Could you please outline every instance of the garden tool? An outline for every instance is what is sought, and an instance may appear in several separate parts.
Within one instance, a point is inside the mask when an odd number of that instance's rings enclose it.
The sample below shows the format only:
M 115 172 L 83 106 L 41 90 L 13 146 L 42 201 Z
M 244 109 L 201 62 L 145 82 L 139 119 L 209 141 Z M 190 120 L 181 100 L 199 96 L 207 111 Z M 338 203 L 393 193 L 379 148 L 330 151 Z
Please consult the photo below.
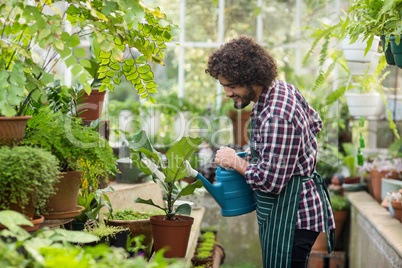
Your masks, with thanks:
M 246 182 L 244 176 L 232 169 L 226 169 L 218 166 L 216 173 L 216 184 L 212 184 L 197 171 L 192 168 L 188 161 L 186 161 L 187 167 L 187 176 L 202 180 L 204 186 L 221 208 L 221 212 L 222 216 L 237 216 L 251 212 L 256 209 L 256 202 L 254 192 Z M 246 157 L 249 152 L 242 152 L 237 154 L 241 157 Z

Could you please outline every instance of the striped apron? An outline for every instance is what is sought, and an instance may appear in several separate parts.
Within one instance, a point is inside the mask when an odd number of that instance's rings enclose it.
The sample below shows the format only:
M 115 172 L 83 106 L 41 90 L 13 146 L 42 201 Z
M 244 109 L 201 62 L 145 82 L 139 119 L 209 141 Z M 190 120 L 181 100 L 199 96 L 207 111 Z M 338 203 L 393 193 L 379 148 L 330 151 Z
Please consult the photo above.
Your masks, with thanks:
M 321 177 L 316 171 L 311 177 L 293 176 L 282 191 L 278 195 L 255 190 L 257 205 L 256 211 L 259 228 L 259 235 L 262 252 L 264 268 L 279 267 L 290 267 L 295 230 L 297 219 L 297 213 L 299 206 L 302 187 L 302 183 L 307 181 L 313 179 L 321 198 L 323 201 L 325 228 L 327 239 L 328 253 L 332 253 L 335 242 L 335 234 L 334 230 L 329 231 L 328 222 L 328 211 L 325 196 L 330 200 L 326 186 Z M 258 154 L 250 144 L 251 158 L 259 158 Z M 253 138 L 253 131 L 251 131 L 250 143 Z M 256 122 L 251 122 L 252 130 Z

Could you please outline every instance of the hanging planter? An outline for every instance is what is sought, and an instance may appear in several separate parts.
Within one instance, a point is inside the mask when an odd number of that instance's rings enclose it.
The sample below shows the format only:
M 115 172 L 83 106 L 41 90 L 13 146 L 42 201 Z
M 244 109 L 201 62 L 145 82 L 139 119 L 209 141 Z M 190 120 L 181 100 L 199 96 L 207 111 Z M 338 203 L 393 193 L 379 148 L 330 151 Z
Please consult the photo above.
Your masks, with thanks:
M 343 53 L 349 69 L 351 75 L 365 75 L 367 72 L 367 75 L 373 75 L 378 65 L 381 54 L 376 52 L 379 45 L 380 37 L 375 36 L 371 47 L 365 56 L 365 50 L 367 46 L 367 41 L 363 41 L 362 38 L 357 39 L 354 43 L 350 44 L 350 40 L 348 37 L 342 40 L 342 47 Z
M 385 35 L 382 35 L 381 38 L 381 42 L 384 53 L 386 60 L 389 65 L 396 65 L 394 58 L 394 56 L 391 49 L 391 42 L 388 42 L 387 46 L 385 48 Z
M 366 116 L 378 117 L 384 113 L 384 105 L 381 97 L 379 93 L 375 92 L 365 93 L 360 93 L 346 92 L 345 94 L 348 107 L 350 115 L 354 117 L 368 117 Z
M 396 38 L 395 36 L 391 36 L 390 38 L 391 48 L 392 53 L 394 57 L 395 64 L 400 68 L 402 68 L 402 42 L 398 44 L 396 44 Z
M 5 117 L 1 117 L 0 115 L 0 146 L 9 145 L 7 146 L 18 145 L 23 138 L 24 138 L 24 134 L 27 123 L 28 120 L 32 118 L 32 116 L 25 116 Z

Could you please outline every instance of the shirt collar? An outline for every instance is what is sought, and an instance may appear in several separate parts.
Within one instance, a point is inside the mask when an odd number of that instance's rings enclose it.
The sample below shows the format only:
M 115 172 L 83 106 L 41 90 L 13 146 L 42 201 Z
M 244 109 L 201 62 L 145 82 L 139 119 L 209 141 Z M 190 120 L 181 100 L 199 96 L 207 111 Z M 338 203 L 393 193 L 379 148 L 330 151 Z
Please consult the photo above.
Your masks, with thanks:
M 255 103 L 254 103 L 252 111 L 250 115 L 250 119 L 252 120 L 256 119 L 257 115 L 264 109 L 267 99 L 268 100 L 272 89 L 276 87 L 277 83 L 277 81 L 273 81 L 275 82 L 269 87 L 264 88 L 261 93 L 257 102 Z

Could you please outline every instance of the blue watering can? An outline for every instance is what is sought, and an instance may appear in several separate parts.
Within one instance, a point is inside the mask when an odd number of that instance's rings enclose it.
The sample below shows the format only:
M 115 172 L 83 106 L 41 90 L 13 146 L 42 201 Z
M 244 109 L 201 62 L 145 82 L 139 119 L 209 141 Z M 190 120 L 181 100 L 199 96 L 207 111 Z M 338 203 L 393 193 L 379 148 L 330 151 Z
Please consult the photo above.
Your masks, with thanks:
M 256 209 L 256 202 L 253 190 L 250 187 L 246 182 L 244 176 L 243 176 L 234 170 L 226 169 L 218 166 L 216 173 L 217 184 L 212 184 L 197 171 L 191 168 L 190 164 L 187 161 L 187 175 L 201 180 L 204 186 L 221 208 L 221 214 L 226 217 L 231 216 L 237 216 L 251 212 Z M 249 152 L 242 152 L 237 155 L 243 158 L 247 156 Z

